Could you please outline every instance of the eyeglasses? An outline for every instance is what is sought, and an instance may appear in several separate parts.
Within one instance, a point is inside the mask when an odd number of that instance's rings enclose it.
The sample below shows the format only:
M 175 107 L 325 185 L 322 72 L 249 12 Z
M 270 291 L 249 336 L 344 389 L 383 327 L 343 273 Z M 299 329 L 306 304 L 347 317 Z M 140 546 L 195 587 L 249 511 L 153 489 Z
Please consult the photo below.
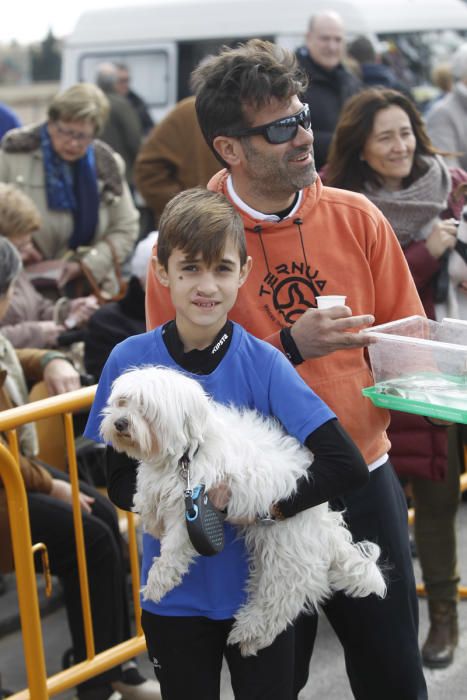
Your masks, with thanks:
M 261 135 L 271 144 L 276 145 L 285 143 L 292 140 L 296 137 L 299 126 L 308 131 L 311 127 L 311 118 L 308 104 L 304 104 L 300 112 L 294 115 L 276 120 L 267 124 L 241 130 L 231 136 L 238 137 L 256 135 Z
M 61 126 L 58 122 L 54 122 L 54 127 L 59 135 L 66 141 L 74 141 L 80 144 L 87 144 L 91 142 L 94 138 L 94 134 L 89 134 L 75 131 L 71 129 L 67 129 Z

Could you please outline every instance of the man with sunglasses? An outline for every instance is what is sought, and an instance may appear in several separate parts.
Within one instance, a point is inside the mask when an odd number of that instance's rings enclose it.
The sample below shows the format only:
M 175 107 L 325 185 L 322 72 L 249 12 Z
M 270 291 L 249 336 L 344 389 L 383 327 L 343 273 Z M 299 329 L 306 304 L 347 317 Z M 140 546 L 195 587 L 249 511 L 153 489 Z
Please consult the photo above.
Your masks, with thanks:
M 424 312 L 397 239 L 385 217 L 363 196 L 322 186 L 314 165 L 312 132 L 308 107 L 300 98 L 306 87 L 306 80 L 291 52 L 276 45 L 255 39 L 204 60 L 192 75 L 198 118 L 204 137 L 225 168 L 213 178 L 207 187 L 225 193 L 243 217 L 249 254 L 253 259 L 253 268 L 229 316 L 253 334 L 276 345 L 290 360 L 307 383 L 331 406 L 363 453 L 370 471 L 369 484 L 344 495 L 334 506 L 345 510 L 349 527 L 356 540 L 370 539 L 380 544 L 390 590 L 384 601 L 371 597 L 356 600 L 337 594 L 323 608 L 344 647 L 349 681 L 356 700 L 424 700 L 427 696 L 418 646 L 418 607 L 407 530 L 407 510 L 404 495 L 388 459 L 389 444 L 385 432 L 389 418 L 387 412 L 377 408 L 362 396 L 361 389 L 373 383 L 364 348 L 374 339 L 363 328 Z M 305 685 L 316 632 L 317 616 L 303 616 L 296 624 L 296 694 Z M 162 286 L 149 274 L 146 300 L 150 328 L 170 320 L 172 311 Z M 318 311 L 316 299 L 320 294 L 346 294 L 348 305 Z

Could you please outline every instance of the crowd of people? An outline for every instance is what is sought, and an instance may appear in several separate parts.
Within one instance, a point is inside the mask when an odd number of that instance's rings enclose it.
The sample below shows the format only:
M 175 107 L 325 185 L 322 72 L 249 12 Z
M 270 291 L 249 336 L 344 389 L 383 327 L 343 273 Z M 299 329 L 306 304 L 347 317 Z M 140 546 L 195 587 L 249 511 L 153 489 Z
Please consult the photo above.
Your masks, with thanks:
M 353 538 L 379 544 L 389 595 L 356 599 L 337 593 L 322 607 L 342 645 L 350 687 L 356 700 L 423 700 L 428 697 L 423 668 L 443 668 L 452 663 L 459 638 L 456 515 L 460 499 L 459 476 L 464 468 L 462 426 L 376 407 L 360 391 L 373 383 L 366 347 L 376 341 L 367 328 L 416 314 L 439 320 L 466 307 L 453 301 L 467 293 L 467 280 L 449 280 L 449 258 L 456 245 L 467 180 L 467 43 L 453 54 L 444 93 L 422 114 L 405 83 L 385 64 L 369 37 L 356 37 L 347 48 L 343 20 L 335 11 L 322 11 L 310 19 L 304 44 L 294 52 L 257 38 L 203 59 L 192 75 L 192 93 L 155 125 L 142 98 L 132 90 L 128 66 L 109 62 L 98 65 L 94 84 L 81 82 L 57 94 L 40 123 L 23 125 L 6 104 L 0 110 L 0 410 L 26 403 L 33 383 L 43 380 L 50 396 L 98 381 L 98 391 L 84 435 L 99 443 L 99 419 L 113 380 L 129 367 L 151 363 L 174 367 L 194 377 L 214 399 L 274 416 L 315 454 L 308 478 L 288 501 L 273 503 L 266 520 L 279 528 L 281 520 L 324 501 L 343 512 Z M 295 700 L 307 681 L 319 616 L 305 611 L 274 643 L 250 659 L 227 645 L 227 637 L 244 596 L 247 569 L 244 543 L 235 525 L 227 524 L 223 554 L 198 560 L 177 590 L 158 602 L 142 600 L 143 626 L 157 681 L 143 678 L 133 660 L 79 686 L 79 700 L 108 700 L 116 690 L 126 700 L 197 698 L 219 700 L 221 662 L 225 656 L 237 700 Z M 107 445 L 106 452 L 108 499 L 83 480 L 80 491 L 97 653 L 131 636 L 126 582 L 127 568 L 114 504 L 131 511 L 136 482 L 137 462 Z M 20 466 L 27 491 L 32 537 L 47 543 L 52 572 L 62 583 L 75 661 L 85 658 L 69 480 L 66 473 L 40 460 L 40 445 L 33 425 L 20 429 Z M 414 538 L 428 600 L 430 628 L 420 650 L 418 638 L 418 608 L 407 519 L 408 502 L 416 507 Z M 5 508 L 1 509 L 0 572 L 13 570 Z M 159 544 L 153 537 L 143 537 L 143 585 Z M 208 494 L 216 507 L 228 511 L 230 493 L 225 483 Z M 346 305 L 317 309 L 318 296 L 345 293 Z M 152 215 L 152 232 L 143 229 L 140 218 L 140 196 Z

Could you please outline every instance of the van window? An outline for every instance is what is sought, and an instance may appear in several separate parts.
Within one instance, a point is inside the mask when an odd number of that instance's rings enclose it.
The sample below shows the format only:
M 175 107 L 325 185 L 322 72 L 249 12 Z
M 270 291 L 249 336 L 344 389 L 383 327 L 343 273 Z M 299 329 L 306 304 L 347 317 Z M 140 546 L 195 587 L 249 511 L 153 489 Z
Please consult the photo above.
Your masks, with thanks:
M 191 73 L 202 59 L 211 54 L 217 54 L 222 46 L 236 47 L 239 43 L 248 41 L 248 37 L 224 38 L 209 39 L 186 41 L 178 41 L 178 74 L 177 99 L 180 100 L 191 94 L 189 83 Z M 274 41 L 274 37 L 267 35 L 258 35 L 258 37 L 269 41 Z
M 131 78 L 131 87 L 146 103 L 150 107 L 162 107 L 168 104 L 169 99 L 168 88 L 169 84 L 168 75 L 169 58 L 166 51 L 160 50 L 156 51 L 144 51 L 134 52 L 126 51 L 98 53 L 84 53 L 80 56 L 78 71 L 79 81 L 95 83 L 96 69 L 99 64 L 107 61 L 124 64 L 128 68 Z

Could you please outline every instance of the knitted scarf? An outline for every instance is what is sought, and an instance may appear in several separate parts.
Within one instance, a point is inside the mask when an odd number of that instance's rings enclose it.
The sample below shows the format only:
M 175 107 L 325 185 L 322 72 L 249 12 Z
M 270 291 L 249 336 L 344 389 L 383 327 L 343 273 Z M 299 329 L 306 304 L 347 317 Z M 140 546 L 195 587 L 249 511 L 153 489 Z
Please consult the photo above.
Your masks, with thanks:
M 391 224 L 402 247 L 407 247 L 412 241 L 424 239 L 430 234 L 434 220 L 446 209 L 448 197 L 451 189 L 451 179 L 448 169 L 441 158 L 436 156 L 424 156 L 423 160 L 427 167 L 426 172 L 408 187 L 397 191 L 388 191 L 383 188 L 375 190 L 370 184 L 365 188 L 363 193 L 381 210 Z
M 80 246 L 87 246 L 94 239 L 98 218 L 99 198 L 94 150 L 92 143 L 88 148 L 84 156 L 73 163 L 67 163 L 55 152 L 45 123 L 40 129 L 41 146 L 43 158 L 48 208 L 52 210 L 63 211 L 71 211 L 73 219 L 73 231 L 68 244 L 70 248 L 74 250 Z

